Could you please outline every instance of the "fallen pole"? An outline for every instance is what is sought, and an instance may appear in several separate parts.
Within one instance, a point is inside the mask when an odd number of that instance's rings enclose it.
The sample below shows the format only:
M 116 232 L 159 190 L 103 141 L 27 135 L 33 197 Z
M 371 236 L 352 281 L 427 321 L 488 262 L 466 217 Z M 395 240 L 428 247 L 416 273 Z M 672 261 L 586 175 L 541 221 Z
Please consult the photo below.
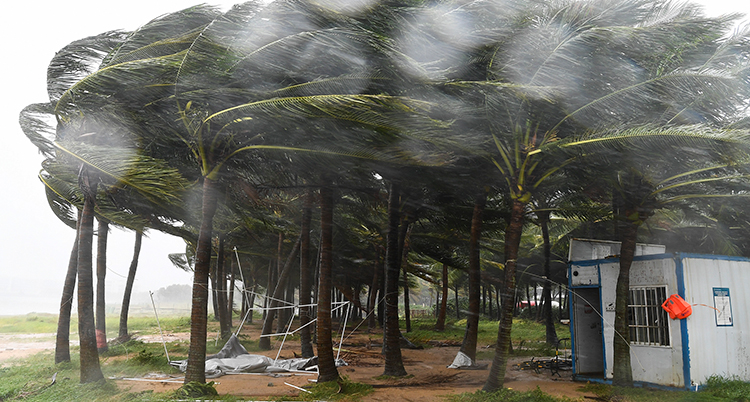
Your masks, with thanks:
M 171 362 L 171 361 L 169 357 L 167 349 L 159 319 L 157 311 L 153 297 L 153 292 L 149 291 L 150 296 L 152 303 L 158 326 L 159 326 L 160 333 L 162 342 L 165 352 L 165 353 L 168 363 Z

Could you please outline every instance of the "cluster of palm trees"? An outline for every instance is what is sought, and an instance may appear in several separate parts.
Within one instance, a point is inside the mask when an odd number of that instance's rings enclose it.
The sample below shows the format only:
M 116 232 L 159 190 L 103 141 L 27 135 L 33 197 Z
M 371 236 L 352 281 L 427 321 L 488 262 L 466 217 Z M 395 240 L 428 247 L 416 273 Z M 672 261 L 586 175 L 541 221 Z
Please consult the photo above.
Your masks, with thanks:
M 742 239 L 748 228 L 742 200 L 748 190 L 748 122 L 746 115 L 750 91 L 750 37 L 747 30 L 728 32 L 737 16 L 706 19 L 695 5 L 654 0 L 528 1 L 428 1 L 390 0 L 374 2 L 279 0 L 269 4 L 250 0 L 223 13 L 210 6 L 198 6 L 156 18 L 134 32 L 108 32 L 73 42 L 55 55 L 48 69 L 49 101 L 28 106 L 20 115 L 25 133 L 46 157 L 40 175 L 55 213 L 78 231 L 69 271 L 77 274 L 82 383 L 100 379 L 93 310 L 92 240 L 94 218 L 137 231 L 153 229 L 181 236 L 188 242 L 194 274 L 190 351 L 185 381 L 205 382 L 204 370 L 209 278 L 216 256 L 235 246 L 243 256 L 245 271 L 271 294 L 293 294 L 295 284 L 280 262 L 283 249 L 297 237 L 292 253 L 300 254 L 300 304 L 317 295 L 317 341 L 321 382 L 338 379 L 331 342 L 331 289 L 335 287 L 358 300 L 361 288 L 370 288 L 367 310 L 381 308 L 386 375 L 404 375 L 397 308 L 399 288 L 413 274 L 439 283 L 444 265 L 468 271 L 469 315 L 462 352 L 475 359 L 482 272 L 498 272 L 501 312 L 495 356 L 485 390 L 501 388 L 510 340 L 517 272 L 533 224 L 541 227 L 548 279 L 550 247 L 572 234 L 606 237 L 623 241 L 616 311 L 615 382 L 630 383 L 627 319 L 628 271 L 639 229 L 658 212 L 661 223 L 671 216 L 699 227 L 705 238 Z M 312 204 L 320 206 L 319 231 L 312 229 Z M 269 264 L 269 280 L 257 276 L 263 260 Z M 273 272 L 289 284 L 274 284 Z M 682 227 L 674 218 L 669 233 Z M 212 275 L 225 283 L 226 273 Z M 736 254 L 749 251 L 733 245 Z M 308 285 L 317 276 L 317 289 Z

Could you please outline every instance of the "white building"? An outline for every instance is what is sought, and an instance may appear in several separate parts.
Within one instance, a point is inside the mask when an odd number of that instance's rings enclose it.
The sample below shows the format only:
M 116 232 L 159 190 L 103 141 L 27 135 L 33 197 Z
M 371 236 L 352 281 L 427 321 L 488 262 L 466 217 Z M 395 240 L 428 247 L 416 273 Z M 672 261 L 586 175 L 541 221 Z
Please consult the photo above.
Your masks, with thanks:
M 750 258 L 677 253 L 665 254 L 663 245 L 639 245 L 631 268 L 629 309 L 630 313 L 631 363 L 634 382 L 680 388 L 695 389 L 706 382 L 711 375 L 734 376 L 744 381 L 750 381 L 750 295 L 746 289 L 750 284 Z M 571 294 L 570 313 L 574 379 L 580 380 L 610 382 L 613 376 L 613 355 L 615 290 L 619 268 L 619 243 L 584 240 L 571 241 L 568 277 Z M 684 319 L 671 319 L 661 305 L 671 294 L 678 294 L 692 306 L 692 314 Z

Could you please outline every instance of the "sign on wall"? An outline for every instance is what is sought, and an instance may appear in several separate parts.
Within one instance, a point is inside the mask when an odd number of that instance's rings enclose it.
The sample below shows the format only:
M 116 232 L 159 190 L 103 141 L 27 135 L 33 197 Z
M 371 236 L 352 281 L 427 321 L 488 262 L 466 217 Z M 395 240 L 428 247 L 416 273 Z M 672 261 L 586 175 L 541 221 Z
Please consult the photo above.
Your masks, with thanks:
M 716 326 L 733 326 L 730 295 L 729 288 L 713 288 L 713 295 L 715 312 Z

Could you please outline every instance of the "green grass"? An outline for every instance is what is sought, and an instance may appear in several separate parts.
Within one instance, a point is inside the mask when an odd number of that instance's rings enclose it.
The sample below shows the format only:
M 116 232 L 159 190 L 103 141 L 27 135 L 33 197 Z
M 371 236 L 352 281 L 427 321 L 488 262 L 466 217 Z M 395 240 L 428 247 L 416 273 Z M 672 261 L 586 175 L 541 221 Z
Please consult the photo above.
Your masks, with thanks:
M 582 386 L 580 390 L 596 394 L 597 400 L 618 402 L 750 402 L 750 383 L 731 378 L 717 377 L 711 377 L 704 388 L 698 392 L 644 388 L 636 387 L 630 388 L 599 384 L 589 384 Z M 452 402 L 488 402 L 492 401 L 515 402 L 571 402 L 575 399 L 553 397 L 542 392 L 538 387 L 535 391 L 522 392 L 506 389 L 491 393 L 480 391 L 451 396 L 447 399 Z
M 21 316 L 0 316 L 0 333 L 26 334 L 57 333 L 57 315 L 42 313 L 32 313 Z M 137 332 L 144 334 L 159 334 L 159 328 L 155 316 L 131 316 L 128 321 L 128 331 Z M 159 322 L 163 328 L 175 332 L 190 332 L 190 326 L 189 317 L 166 316 L 168 317 L 160 317 Z M 107 337 L 112 338 L 118 336 L 119 324 L 119 316 L 110 316 L 106 317 Z M 77 339 L 78 322 L 75 313 L 71 318 L 70 331 L 72 339 Z M 209 331 L 214 323 L 209 321 Z M 213 326 L 218 328 L 218 322 Z
M 72 362 L 54 365 L 50 354 L 40 354 L 24 360 L 24 364 L 0 369 L 0 401 L 46 402 L 51 401 L 121 402 L 134 401 L 162 401 L 179 397 L 175 391 L 164 393 L 142 392 L 134 393 L 121 391 L 112 381 L 103 381 L 87 384 L 79 384 L 79 368 L 77 355 L 71 355 Z M 103 371 L 106 378 L 118 369 L 103 363 Z M 218 396 L 210 399 L 234 401 L 239 400 L 232 396 Z M 52 378 L 56 373 L 56 381 L 52 385 Z M 149 368 L 160 366 L 149 363 Z M 146 374 L 143 368 L 139 372 Z
M 316 384 L 310 387 L 306 388 L 309 392 L 301 392 L 297 398 L 283 398 L 280 400 L 309 401 L 357 401 L 373 392 L 373 387 L 369 385 L 350 381 L 348 377 L 343 376 L 339 382 L 329 382 Z
M 42 353 L 24 360 L 24 365 L 16 365 L 0 369 L 0 400 L 20 400 L 33 402 L 54 401 L 66 401 L 83 400 L 96 402 L 112 401 L 114 402 L 132 400 L 130 397 L 119 393 L 117 389 L 112 383 L 104 382 L 83 385 L 79 384 L 79 368 L 76 355 L 72 362 L 54 365 L 51 353 Z M 52 378 L 56 374 L 55 385 L 52 385 Z
M 750 383 L 745 382 L 732 378 L 714 376 L 708 379 L 706 386 L 697 392 L 677 390 L 668 390 L 636 387 L 630 388 L 599 384 L 588 384 L 582 387 L 582 390 L 593 393 L 603 401 L 631 402 L 750 402 Z
M 554 348 L 547 345 L 545 341 L 546 334 L 544 325 L 535 321 L 515 318 L 513 322 L 511 334 L 514 350 L 513 355 L 536 356 L 553 356 L 555 352 Z M 466 323 L 465 319 L 455 321 L 446 321 L 445 331 L 434 331 L 434 318 L 412 320 L 413 331 L 404 335 L 414 343 L 428 347 L 430 340 L 451 341 L 460 343 L 463 339 Z M 494 354 L 494 349 L 483 347 L 488 346 L 494 346 L 497 340 L 498 321 L 484 321 L 480 320 L 479 324 L 477 346 L 478 344 L 477 359 L 491 359 Z M 556 329 L 558 338 L 569 338 L 569 327 L 557 324 Z
M 53 333 L 57 331 L 57 315 L 38 313 L 30 313 L 30 314 L 19 316 L 0 316 L 0 333 L 36 334 L 41 333 Z
M 709 395 L 715 397 L 737 402 L 746 402 L 750 401 L 750 383 L 742 381 L 733 377 L 728 378 L 724 377 L 712 376 L 707 381 L 706 387 L 700 392 L 703 395 Z
M 447 401 L 454 402 L 489 402 L 493 401 L 514 402 L 571 402 L 576 400 L 564 397 L 560 398 L 551 396 L 543 392 L 538 387 L 534 390 L 525 392 L 521 392 L 509 389 L 504 389 L 494 392 L 478 391 L 474 393 L 467 393 L 449 396 Z

